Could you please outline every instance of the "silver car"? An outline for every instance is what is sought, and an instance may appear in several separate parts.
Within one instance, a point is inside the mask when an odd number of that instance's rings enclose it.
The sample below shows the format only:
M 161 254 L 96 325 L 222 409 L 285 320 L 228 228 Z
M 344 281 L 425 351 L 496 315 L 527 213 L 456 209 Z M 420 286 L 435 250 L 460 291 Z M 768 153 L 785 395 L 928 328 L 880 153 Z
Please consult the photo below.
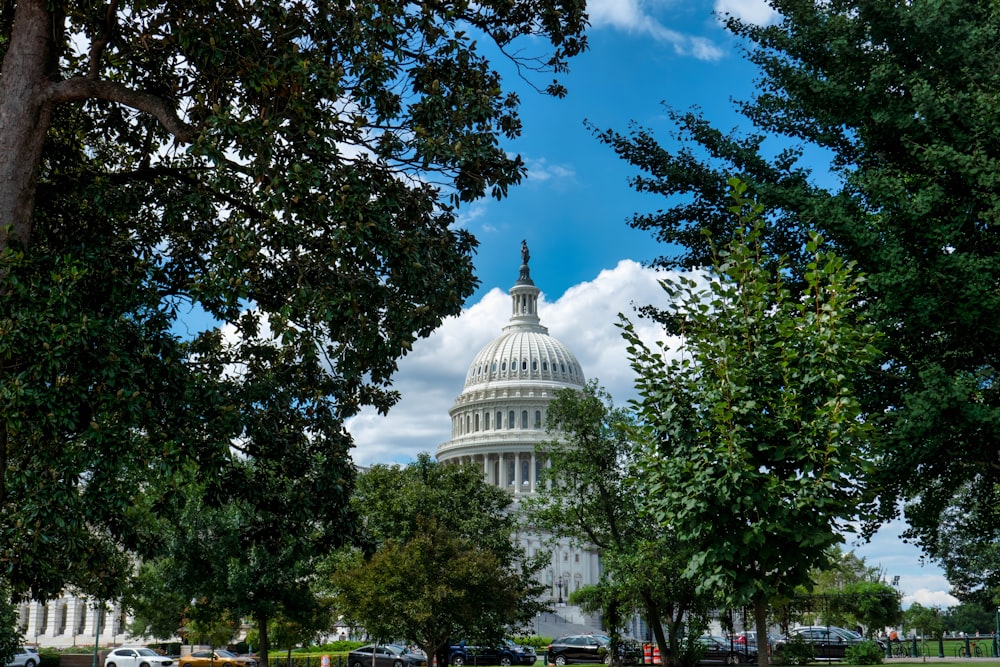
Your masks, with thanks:
M 40 663 L 40 658 L 35 648 L 19 647 L 11 661 L 7 663 L 6 667 L 37 667 Z
M 121 647 L 113 650 L 106 656 L 103 667 L 168 667 L 173 664 L 173 659 L 162 655 L 151 649 L 143 647 Z

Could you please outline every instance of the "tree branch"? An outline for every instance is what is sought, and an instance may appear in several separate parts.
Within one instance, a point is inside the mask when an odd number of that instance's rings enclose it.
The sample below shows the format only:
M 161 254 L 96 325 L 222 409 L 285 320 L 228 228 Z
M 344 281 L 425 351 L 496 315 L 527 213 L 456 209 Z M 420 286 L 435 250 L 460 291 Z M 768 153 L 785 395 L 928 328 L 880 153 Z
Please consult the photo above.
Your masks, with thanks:
M 197 135 L 196 129 L 179 118 L 174 107 L 163 98 L 153 94 L 135 90 L 113 82 L 77 76 L 54 83 L 48 90 L 44 102 L 52 104 L 59 104 L 90 99 L 99 99 L 119 103 L 154 116 L 166 130 L 172 134 L 180 143 L 191 143 Z

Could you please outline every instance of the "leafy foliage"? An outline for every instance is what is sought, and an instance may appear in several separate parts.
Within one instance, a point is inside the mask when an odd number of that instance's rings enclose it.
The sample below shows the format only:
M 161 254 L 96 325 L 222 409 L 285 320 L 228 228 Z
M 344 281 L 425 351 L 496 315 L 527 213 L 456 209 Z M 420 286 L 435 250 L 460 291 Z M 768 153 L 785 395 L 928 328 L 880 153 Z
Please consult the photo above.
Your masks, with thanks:
M 705 266 L 712 260 L 709 241 L 733 238 L 737 222 L 725 215 L 724 180 L 738 175 L 768 212 L 768 227 L 762 238 L 763 262 L 786 257 L 789 281 L 804 282 L 810 259 L 800 239 L 814 229 L 869 278 L 857 303 L 884 335 L 885 358 L 861 387 L 865 417 L 887 435 L 880 458 L 883 517 L 896 515 L 900 498 L 912 501 L 906 510 L 913 538 L 939 555 L 948 550 L 938 535 L 950 504 L 965 511 L 971 498 L 981 498 L 980 507 L 997 506 L 996 470 L 1000 467 L 1000 385 L 997 381 L 1000 348 L 992 343 L 1000 314 L 1000 236 L 997 232 L 1000 207 L 997 51 L 1000 17 L 991 4 L 972 1 L 771 0 L 781 19 L 775 25 L 755 26 L 730 17 L 727 27 L 748 46 L 748 58 L 761 68 L 757 95 L 738 108 L 758 128 L 750 135 L 721 133 L 696 112 L 669 112 L 676 134 L 662 145 L 649 128 L 634 127 L 628 134 L 601 131 L 598 136 L 642 172 L 631 181 L 635 189 L 671 198 L 662 212 L 635 215 L 633 226 L 649 230 L 678 254 L 660 259 L 662 265 Z M 802 162 L 805 153 L 811 160 L 829 155 L 829 169 L 814 175 Z M 977 525 L 995 539 L 999 525 L 994 512 Z
M 547 491 L 523 502 L 529 523 L 553 535 L 599 548 L 603 566 L 602 579 L 592 592 L 601 604 L 601 611 L 614 645 L 621 641 L 618 630 L 624 618 L 638 610 L 643 614 L 662 652 L 672 664 L 681 653 L 680 639 L 689 634 L 688 621 L 710 603 L 710 596 L 696 594 L 694 583 L 681 575 L 691 551 L 678 541 L 672 531 L 647 520 L 646 496 L 632 484 L 639 447 L 634 438 L 637 432 L 634 416 L 613 405 L 611 397 L 592 380 L 582 391 L 567 389 L 558 392 L 546 410 L 548 432 L 554 439 L 538 444 L 538 451 L 550 461 L 542 470 L 541 481 Z
M 865 641 L 852 646 L 848 646 L 845 651 L 845 663 L 852 665 L 878 665 L 883 664 L 884 652 L 874 641 Z
M 540 589 L 535 577 L 540 565 L 529 559 L 513 541 L 517 521 L 511 510 L 511 496 L 504 490 L 484 483 L 479 467 L 468 465 L 437 464 L 425 453 L 406 467 L 375 465 L 360 476 L 352 502 L 363 519 L 368 549 L 336 554 L 331 564 L 334 599 L 338 612 L 379 639 L 401 639 L 418 644 L 429 656 L 437 656 L 438 664 L 447 663 L 449 642 L 463 639 L 494 645 L 510 631 L 529 624 L 542 606 L 537 599 Z
M 921 636 L 939 639 L 943 637 L 945 628 L 945 619 L 940 609 L 926 607 L 914 601 L 903 615 L 903 629 L 913 629 Z
M 641 462 L 644 490 L 659 524 L 672 527 L 682 542 L 698 546 L 685 572 L 704 590 L 722 590 L 731 604 L 753 603 L 758 634 L 765 636 L 766 600 L 791 593 L 796 585 L 807 582 L 811 568 L 825 561 L 828 547 L 842 541 L 841 531 L 864 510 L 870 430 L 861 419 L 854 383 L 876 354 L 873 332 L 856 320 L 852 308 L 861 281 L 835 253 L 823 250 L 815 234 L 805 245 L 815 258 L 807 266 L 805 291 L 794 293 L 786 283 L 784 264 L 763 262 L 761 207 L 744 197 L 745 186 L 734 180 L 731 214 L 739 220 L 741 232 L 714 256 L 707 288 L 685 276 L 664 280 L 683 338 L 679 351 L 649 349 L 626 320 L 623 326 L 637 380 L 639 415 L 648 432 L 648 449 Z M 717 517 L 726 517 L 725 529 L 719 530 Z
M 0 480 L 0 560 L 16 597 L 48 598 L 69 584 L 102 600 L 120 596 L 135 560 L 156 557 L 164 524 L 182 517 L 192 475 L 197 479 L 207 513 L 228 505 L 249 522 L 239 545 L 255 559 L 231 572 L 240 586 L 299 557 L 296 545 L 274 543 L 287 526 L 267 502 L 298 521 L 318 487 L 331 498 L 318 512 L 323 523 L 350 494 L 344 421 L 366 404 L 387 411 L 398 398 L 390 383 L 398 359 L 459 307 L 476 285 L 472 264 L 476 239 L 454 225 L 457 206 L 488 194 L 500 197 L 523 176 L 523 162 L 500 144 L 519 135 L 518 96 L 504 84 L 479 43 L 491 43 L 528 78 L 565 71 L 568 59 L 586 49 L 584 0 L 424 3 L 381 0 L 358 5 L 326 2 L 119 2 L 103 5 L 27 0 L 0 7 Z M 214 326 L 180 334 L 179 316 L 204 315 Z M 281 583 L 264 576 L 242 590 L 273 590 Z M 286 495 L 278 486 L 300 475 Z M 555 80 L 546 91 L 565 92 Z

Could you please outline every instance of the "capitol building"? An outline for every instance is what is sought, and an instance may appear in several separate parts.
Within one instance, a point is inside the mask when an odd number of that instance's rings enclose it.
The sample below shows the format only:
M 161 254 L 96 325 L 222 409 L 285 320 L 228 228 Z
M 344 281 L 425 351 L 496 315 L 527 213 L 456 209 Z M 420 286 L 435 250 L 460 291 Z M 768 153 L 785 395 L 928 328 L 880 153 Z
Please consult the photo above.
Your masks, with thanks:
M 450 411 L 451 439 L 439 446 L 436 455 L 439 462 L 471 463 L 482 468 L 485 481 L 509 490 L 516 501 L 545 491 L 540 482 L 542 469 L 550 463 L 536 446 L 554 437 L 545 428 L 547 406 L 559 391 L 565 389 L 583 390 L 586 380 L 578 360 L 565 345 L 551 336 L 541 323 L 538 311 L 539 289 L 530 278 L 528 247 L 522 242 L 522 261 L 517 281 L 511 289 L 511 317 L 497 338 L 487 344 L 471 361 L 463 388 Z M 588 585 L 596 584 L 600 577 L 600 559 L 596 549 L 573 546 L 566 540 L 553 541 L 549 535 L 522 533 L 517 537 L 528 556 L 551 552 L 550 564 L 543 573 L 543 582 L 548 588 L 548 597 L 565 622 L 596 627 L 596 623 L 565 603 L 570 593 Z

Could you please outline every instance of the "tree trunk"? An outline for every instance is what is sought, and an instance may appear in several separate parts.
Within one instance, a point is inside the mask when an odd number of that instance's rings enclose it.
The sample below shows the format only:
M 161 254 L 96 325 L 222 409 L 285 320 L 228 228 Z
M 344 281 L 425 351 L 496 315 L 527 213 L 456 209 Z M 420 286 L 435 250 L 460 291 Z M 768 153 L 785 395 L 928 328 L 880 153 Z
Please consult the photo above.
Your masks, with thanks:
M 762 593 L 758 593 L 753 600 L 753 608 L 755 627 L 757 634 L 757 663 L 758 667 L 768 667 L 770 661 L 769 648 L 769 636 L 767 630 L 767 613 L 768 609 L 766 600 Z
M 269 661 L 269 646 L 267 626 L 269 619 L 267 615 L 262 612 L 258 612 L 256 620 L 258 628 L 259 644 L 259 656 L 258 667 L 268 667 Z
M 57 74 L 54 70 L 55 59 L 53 34 L 61 31 L 52 12 L 46 9 L 46 0 L 20 0 L 16 5 L 12 32 L 0 74 L 0 253 L 12 245 L 26 247 L 30 239 L 37 180 L 44 143 L 51 122 L 52 110 L 47 98 Z
M 662 664 L 672 664 L 671 649 L 664 631 L 661 611 L 651 595 L 643 592 L 642 596 L 646 610 L 647 623 L 653 633 L 654 638 L 660 654 Z

